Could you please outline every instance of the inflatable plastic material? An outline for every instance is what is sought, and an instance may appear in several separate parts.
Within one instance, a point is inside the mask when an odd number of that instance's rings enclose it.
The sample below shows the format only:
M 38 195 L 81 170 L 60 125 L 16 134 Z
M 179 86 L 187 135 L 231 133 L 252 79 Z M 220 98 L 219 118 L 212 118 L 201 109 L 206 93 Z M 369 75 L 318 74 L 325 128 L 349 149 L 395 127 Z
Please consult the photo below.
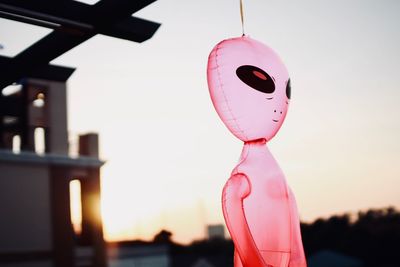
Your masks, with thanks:
M 286 116 L 290 99 L 291 88 L 287 69 L 276 53 L 264 44 L 245 36 L 222 41 L 216 45 L 209 56 L 207 74 L 209 90 L 214 107 L 227 128 L 238 138 L 244 142 L 243 150 L 238 164 L 233 170 L 230 178 L 223 189 L 222 204 L 225 221 L 235 246 L 234 267 L 296 266 L 306 267 L 306 262 L 301 238 L 299 218 L 294 195 L 288 186 L 283 173 L 265 144 L 278 132 Z

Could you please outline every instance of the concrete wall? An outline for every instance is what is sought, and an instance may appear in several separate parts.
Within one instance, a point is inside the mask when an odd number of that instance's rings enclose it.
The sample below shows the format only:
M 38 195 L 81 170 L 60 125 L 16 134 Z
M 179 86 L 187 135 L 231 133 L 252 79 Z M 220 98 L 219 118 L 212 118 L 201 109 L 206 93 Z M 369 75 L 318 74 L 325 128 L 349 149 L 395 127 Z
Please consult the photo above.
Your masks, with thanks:
M 57 154 L 68 154 L 68 142 L 67 119 L 67 92 L 65 83 L 55 82 L 50 82 L 50 87 L 48 99 L 48 112 L 50 132 L 49 135 L 50 138 L 49 143 L 49 152 Z
M 46 165 L 30 165 L 24 164 L 24 166 L 15 163 L 5 162 L 0 162 L 0 253 L 12 253 L 36 251 L 48 251 L 52 249 L 52 244 L 50 202 L 49 173 Z

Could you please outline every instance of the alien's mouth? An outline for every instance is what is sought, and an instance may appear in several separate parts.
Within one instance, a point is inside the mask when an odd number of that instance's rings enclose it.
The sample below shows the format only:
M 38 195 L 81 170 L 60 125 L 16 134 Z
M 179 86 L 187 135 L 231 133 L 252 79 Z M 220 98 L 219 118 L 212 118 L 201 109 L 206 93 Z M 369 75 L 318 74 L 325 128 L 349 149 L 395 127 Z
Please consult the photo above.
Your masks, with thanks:
M 278 122 L 280 120 L 277 120 L 273 119 L 274 122 Z

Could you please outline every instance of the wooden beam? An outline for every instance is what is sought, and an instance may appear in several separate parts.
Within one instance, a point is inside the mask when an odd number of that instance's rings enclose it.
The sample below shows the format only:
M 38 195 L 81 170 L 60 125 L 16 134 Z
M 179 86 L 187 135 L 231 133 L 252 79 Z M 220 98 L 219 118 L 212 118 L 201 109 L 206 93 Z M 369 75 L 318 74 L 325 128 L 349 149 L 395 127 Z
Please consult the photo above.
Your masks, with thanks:
M 39 21 L 41 24 L 45 23 L 49 23 L 54 26 L 54 31 L 37 42 L 13 58 L 11 63 L 0 65 L 0 88 L 4 87 L 23 77 L 27 76 L 31 72 L 36 69 L 45 67 L 50 61 L 60 56 L 66 52 L 97 34 L 104 34 L 115 37 L 137 42 L 142 42 L 152 37 L 157 30 L 160 24 L 130 16 L 136 12 L 157 0 L 103 0 L 92 6 L 84 4 L 79 2 L 62 0 L 58 1 L 50 0 L 38 0 L 34 1 L 16 0 L 0 0 L 0 14 L 13 14 L 17 17 Z

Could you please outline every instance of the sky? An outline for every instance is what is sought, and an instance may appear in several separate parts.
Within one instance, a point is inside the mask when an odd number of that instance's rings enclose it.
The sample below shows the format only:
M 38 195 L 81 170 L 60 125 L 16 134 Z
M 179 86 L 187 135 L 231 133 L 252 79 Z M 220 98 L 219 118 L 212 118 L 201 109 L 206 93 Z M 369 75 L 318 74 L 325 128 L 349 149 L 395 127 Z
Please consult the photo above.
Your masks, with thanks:
M 159 0 L 134 15 L 163 24 L 153 38 L 141 44 L 98 35 L 56 59 L 51 63 L 78 68 L 68 81 L 68 126 L 72 141 L 78 133 L 99 132 L 101 158 L 107 162 L 102 169 L 102 213 L 107 241 L 138 238 L 149 240 L 162 228 L 172 231 L 174 240 L 185 243 L 205 237 L 205 225 L 224 223 L 220 201 L 222 188 L 236 164 L 243 144 L 228 131 L 218 117 L 210 100 L 206 78 L 207 57 L 214 45 L 224 39 L 241 35 L 239 1 Z M 281 57 L 289 70 L 292 86 L 291 106 L 280 132 L 267 144 L 281 167 L 297 199 L 301 220 L 308 222 L 335 214 L 391 206 L 400 207 L 400 116 L 398 71 L 400 67 L 400 2 L 395 0 L 376 1 L 370 0 L 326 0 L 290 1 L 244 0 L 246 34 L 272 47 Z M 11 55 L 31 42 L 47 34 L 49 30 L 20 26 L 0 19 L 0 54 Z

